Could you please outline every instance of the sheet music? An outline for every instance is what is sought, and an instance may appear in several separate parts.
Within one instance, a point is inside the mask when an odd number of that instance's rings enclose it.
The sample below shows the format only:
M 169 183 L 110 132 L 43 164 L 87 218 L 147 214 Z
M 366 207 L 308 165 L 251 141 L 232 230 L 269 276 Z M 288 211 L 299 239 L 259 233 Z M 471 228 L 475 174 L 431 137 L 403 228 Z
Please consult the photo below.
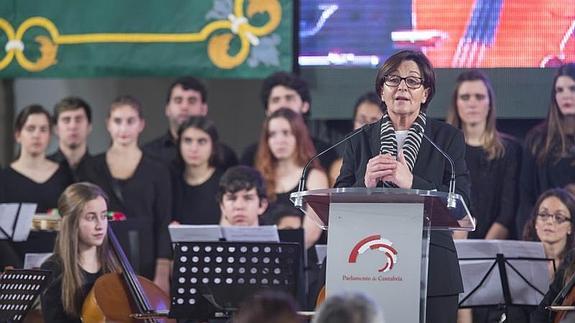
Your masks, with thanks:
M 42 263 L 52 255 L 52 253 L 26 253 L 25 256 L 24 265 L 24 269 L 36 269 L 41 267 Z
M 276 224 L 271 226 L 260 226 L 252 227 L 238 226 L 222 227 L 224 237 L 227 241 L 240 242 L 279 242 L 279 236 Z
M 455 240 L 456 244 L 464 286 L 464 293 L 460 295 L 460 300 L 466 297 L 479 283 L 493 264 L 497 254 L 501 253 L 507 258 L 521 257 L 526 258 L 545 258 L 544 250 L 541 242 L 535 242 L 504 240 Z M 505 303 L 499 271 L 496 265 L 484 283 L 463 305 L 467 306 L 501 304 Z M 546 261 L 524 260 L 512 260 L 507 261 L 514 267 L 532 284 L 543 293 L 547 291 L 550 283 Z M 506 270 L 513 304 L 530 305 L 538 305 L 543 297 L 525 282 L 510 266 L 506 264 Z M 493 258 L 493 260 L 464 260 L 460 258 Z
M 185 225 L 180 224 L 176 225 L 170 225 L 169 228 L 170 237 L 172 242 L 186 242 L 209 241 L 220 241 L 223 237 L 221 229 L 219 225 Z

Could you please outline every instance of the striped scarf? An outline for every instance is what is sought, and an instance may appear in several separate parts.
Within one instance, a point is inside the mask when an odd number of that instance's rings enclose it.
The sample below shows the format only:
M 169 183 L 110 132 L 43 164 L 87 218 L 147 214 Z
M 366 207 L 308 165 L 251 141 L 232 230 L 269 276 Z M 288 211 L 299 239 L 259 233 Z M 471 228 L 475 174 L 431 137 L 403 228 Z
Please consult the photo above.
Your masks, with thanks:
M 410 171 L 412 172 L 423 137 L 422 133 L 423 133 L 426 123 L 426 114 L 423 112 L 420 113 L 408 131 L 408 134 L 402 147 L 404 156 Z M 386 112 L 382 118 L 380 137 L 380 154 L 389 154 L 395 157 L 398 156 L 397 138 L 391 121 L 388 114 Z M 397 187 L 394 183 L 387 182 L 383 183 L 385 187 Z M 420 132 L 416 131 L 418 128 Z

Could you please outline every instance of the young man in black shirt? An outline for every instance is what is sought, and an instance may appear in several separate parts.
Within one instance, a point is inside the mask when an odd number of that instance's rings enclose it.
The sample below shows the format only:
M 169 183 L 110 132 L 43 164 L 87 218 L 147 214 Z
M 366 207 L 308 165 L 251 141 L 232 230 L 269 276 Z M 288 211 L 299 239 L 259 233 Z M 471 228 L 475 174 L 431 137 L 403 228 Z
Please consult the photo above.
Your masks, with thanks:
M 92 130 L 92 113 L 90 105 L 80 97 L 66 97 L 56 104 L 54 108 L 54 131 L 58 138 L 58 150 L 54 153 L 47 157 L 51 160 L 60 163 L 60 165 L 71 172 L 75 183 L 79 178 L 79 174 L 91 156 L 88 151 L 87 144 L 87 139 Z
M 219 183 L 217 198 L 220 206 L 222 217 L 222 225 L 227 226 L 260 226 L 260 216 L 264 213 L 268 206 L 268 202 L 266 194 L 265 182 L 259 172 L 252 167 L 239 165 L 228 169 L 222 176 Z
M 168 120 L 169 129 L 166 133 L 144 145 L 142 150 L 147 154 L 168 164 L 175 160 L 177 155 L 177 134 L 179 126 L 192 116 L 205 116 L 208 114 L 207 91 L 205 87 L 198 79 L 191 77 L 184 77 L 178 79 L 171 84 L 166 98 L 165 113 Z M 220 143 L 218 147 L 223 162 L 219 167 L 224 170 L 239 163 L 236 154 L 231 148 L 224 144 Z
M 276 72 L 265 79 L 262 86 L 261 93 L 261 100 L 264 107 L 266 116 L 270 115 L 275 111 L 281 108 L 287 108 L 301 114 L 305 117 L 309 116 L 311 107 L 311 98 L 309 89 L 307 83 L 297 75 L 286 72 Z M 257 152 L 258 144 L 257 142 L 246 147 L 242 154 L 240 161 L 241 164 L 252 166 L 255 164 L 255 157 Z M 335 151 L 331 151 L 320 157 L 320 162 L 323 168 L 327 170 L 331 164 L 337 157 Z M 329 144 L 317 138 L 311 138 L 318 153 L 329 147 Z

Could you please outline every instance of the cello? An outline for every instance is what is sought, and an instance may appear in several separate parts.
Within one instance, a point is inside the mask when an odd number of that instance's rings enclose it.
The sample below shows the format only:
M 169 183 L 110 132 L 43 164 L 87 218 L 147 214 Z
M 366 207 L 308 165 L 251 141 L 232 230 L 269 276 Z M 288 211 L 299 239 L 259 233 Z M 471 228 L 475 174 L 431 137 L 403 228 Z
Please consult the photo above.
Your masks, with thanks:
M 108 273 L 97 279 L 93 287 L 87 296 L 83 304 L 81 317 L 83 322 L 145 322 L 149 323 L 158 322 L 176 322 L 165 317 L 159 318 L 150 318 L 139 320 L 132 318 L 133 314 L 150 314 L 157 310 L 168 310 L 170 302 L 168 295 L 151 281 L 143 277 L 136 275 L 110 226 L 108 228 L 108 239 L 122 271 L 121 273 Z

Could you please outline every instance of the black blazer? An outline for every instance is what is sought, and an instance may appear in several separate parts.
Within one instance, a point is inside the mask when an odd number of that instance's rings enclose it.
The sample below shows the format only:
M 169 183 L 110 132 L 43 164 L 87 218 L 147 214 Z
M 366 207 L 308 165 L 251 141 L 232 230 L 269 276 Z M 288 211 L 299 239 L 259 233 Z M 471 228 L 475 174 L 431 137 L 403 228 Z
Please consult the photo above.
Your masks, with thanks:
M 455 247 L 450 231 L 432 231 L 430 240 L 428 276 L 428 296 L 454 295 L 463 291 L 460 271 Z M 375 123 L 367 125 L 361 133 L 351 138 L 346 145 L 343 156 L 343 163 L 338 179 L 333 187 L 364 187 L 364 178 L 367 162 L 373 157 L 379 154 L 380 148 L 380 136 L 381 120 Z M 429 137 L 453 159 L 456 176 L 456 192 L 463 197 L 467 205 L 469 205 L 470 185 L 469 173 L 465 161 L 465 143 L 463 135 L 459 130 L 445 123 L 431 119 L 427 119 L 425 134 Z M 451 169 L 448 161 L 424 138 L 421 144 L 413 171 L 413 189 L 448 191 Z

